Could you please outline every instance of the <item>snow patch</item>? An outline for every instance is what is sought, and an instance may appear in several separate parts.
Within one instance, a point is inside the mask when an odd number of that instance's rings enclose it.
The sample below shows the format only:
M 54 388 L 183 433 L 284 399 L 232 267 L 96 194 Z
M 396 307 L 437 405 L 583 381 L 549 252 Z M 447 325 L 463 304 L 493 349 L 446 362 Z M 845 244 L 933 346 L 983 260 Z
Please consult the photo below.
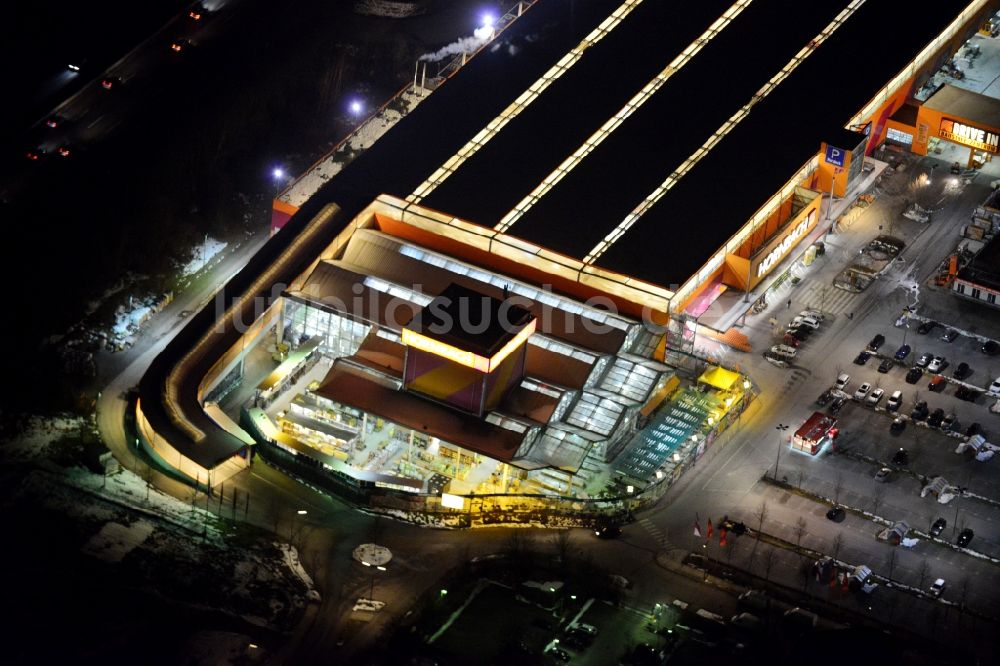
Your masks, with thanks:
M 141 519 L 130 525 L 126 525 L 116 522 L 108 522 L 81 548 L 82 552 L 109 563 L 118 563 L 130 552 L 142 544 L 156 528 L 147 521 Z

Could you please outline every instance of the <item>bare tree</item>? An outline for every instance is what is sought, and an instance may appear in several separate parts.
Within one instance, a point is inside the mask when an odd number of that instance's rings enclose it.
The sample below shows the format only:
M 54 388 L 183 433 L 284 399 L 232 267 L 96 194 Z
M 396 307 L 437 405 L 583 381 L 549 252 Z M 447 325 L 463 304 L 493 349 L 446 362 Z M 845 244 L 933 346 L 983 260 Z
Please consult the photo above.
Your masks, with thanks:
M 889 553 L 886 566 L 887 568 L 887 577 L 891 580 L 892 578 L 897 558 L 897 550 L 894 548 L 892 548 Z
M 762 568 L 763 568 L 765 583 L 769 583 L 770 578 L 770 574 L 777 560 L 775 549 L 772 547 L 767 550 L 763 555 Z
M 832 550 L 834 559 L 839 559 L 839 554 L 844 544 L 844 538 L 842 533 L 838 532 L 835 536 L 832 541 Z
M 801 544 L 801 540 L 807 532 L 807 522 L 801 515 L 797 519 L 794 530 L 796 538 L 796 546 L 798 550 Z
M 557 557 L 560 566 L 565 567 L 568 559 L 573 549 L 570 539 L 572 532 L 568 529 L 564 529 L 556 532 L 553 539 Z
M 734 538 L 728 542 L 726 557 L 727 557 L 727 562 L 731 562 L 737 548 L 741 542 L 741 540 L 737 538 Z
M 879 509 L 882 505 L 884 501 L 885 491 L 883 486 L 879 485 L 875 490 L 872 497 L 872 512 L 877 515 Z
M 917 571 L 918 581 L 918 588 L 923 589 L 927 578 L 929 574 L 929 565 L 926 559 L 922 559 Z
M 963 577 L 958 586 L 959 594 L 959 606 L 961 611 L 964 612 L 970 585 L 970 579 L 967 577 Z
M 766 500 L 763 500 L 753 513 L 754 518 L 757 520 L 758 524 L 757 533 L 758 531 L 758 539 L 764 523 L 768 515 L 768 505 Z
M 813 572 L 812 565 L 806 560 L 800 560 L 799 573 L 802 580 L 802 586 L 804 591 L 806 589 L 810 580 L 813 576 Z
M 839 505 L 840 502 L 840 498 L 844 488 L 844 478 L 842 473 L 838 472 L 834 480 L 834 484 L 833 488 L 834 492 L 834 502 Z

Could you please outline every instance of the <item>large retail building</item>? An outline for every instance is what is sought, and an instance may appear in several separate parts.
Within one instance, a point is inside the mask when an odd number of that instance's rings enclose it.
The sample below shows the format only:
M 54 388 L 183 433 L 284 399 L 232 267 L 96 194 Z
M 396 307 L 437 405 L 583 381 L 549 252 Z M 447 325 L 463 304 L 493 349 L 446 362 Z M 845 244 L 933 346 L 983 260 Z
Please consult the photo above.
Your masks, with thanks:
M 684 454 L 705 449 L 719 424 L 741 409 L 749 382 L 722 368 L 712 369 L 686 387 L 676 371 L 691 357 L 693 336 L 706 335 L 748 350 L 736 322 L 831 225 L 829 204 L 848 202 L 872 184 L 869 155 L 914 107 L 930 127 L 946 127 L 936 115 L 986 130 L 978 114 L 961 115 L 962 99 L 921 111 L 917 91 L 988 21 L 998 2 L 941 0 L 929 14 L 900 1 L 822 0 L 796 5 L 746 0 L 676 4 L 638 0 L 601 0 L 572 4 L 541 0 L 301 206 L 280 205 L 288 223 L 155 360 L 141 383 L 138 426 L 147 450 L 191 478 L 214 485 L 247 466 L 248 448 L 261 443 L 344 481 L 425 493 L 528 492 L 588 497 L 618 478 L 636 486 L 672 473 Z M 492 320 L 482 331 L 469 324 L 444 332 L 431 325 L 462 302 Z M 250 381 L 257 387 L 240 415 L 220 408 L 226 394 Z M 245 374 L 266 347 L 280 363 L 262 383 Z M 891 25 L 892 49 L 867 48 L 887 27 Z M 514 316 L 507 326 L 491 326 L 501 311 Z M 972 135 L 952 123 L 950 140 Z

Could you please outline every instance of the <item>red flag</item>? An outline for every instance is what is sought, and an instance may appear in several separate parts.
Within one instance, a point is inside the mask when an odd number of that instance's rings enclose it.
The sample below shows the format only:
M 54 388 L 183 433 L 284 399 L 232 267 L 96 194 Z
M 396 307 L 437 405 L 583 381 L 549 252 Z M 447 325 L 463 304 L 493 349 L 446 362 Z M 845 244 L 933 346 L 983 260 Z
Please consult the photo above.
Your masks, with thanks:
M 707 531 L 706 538 L 710 540 L 713 534 L 713 524 L 710 518 L 709 517 L 707 524 Z
M 727 532 L 725 528 L 720 528 L 719 532 L 720 536 L 719 541 L 720 546 L 725 547 L 727 544 Z
M 697 517 L 694 523 L 693 530 L 694 536 L 699 537 L 703 536 L 702 535 L 701 531 Z

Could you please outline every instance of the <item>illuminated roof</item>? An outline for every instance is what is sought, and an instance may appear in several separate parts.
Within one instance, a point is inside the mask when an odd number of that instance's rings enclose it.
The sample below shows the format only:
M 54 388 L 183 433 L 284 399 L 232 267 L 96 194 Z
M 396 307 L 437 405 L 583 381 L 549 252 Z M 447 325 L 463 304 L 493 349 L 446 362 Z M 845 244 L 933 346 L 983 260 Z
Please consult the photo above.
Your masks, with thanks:
M 352 370 L 346 364 L 336 363 L 316 393 L 337 403 L 348 405 L 383 418 L 400 425 L 478 452 L 497 460 L 510 461 L 514 458 L 525 434 L 493 424 L 484 419 L 450 408 L 408 392 L 397 390 L 373 381 L 367 376 Z
M 414 333 L 424 338 L 488 359 L 491 368 L 501 361 L 500 352 L 505 351 L 508 344 L 518 336 L 527 327 L 532 324 L 534 319 L 528 310 L 456 284 L 452 283 L 426 306 L 418 312 L 403 330 L 403 344 L 416 344 Z M 424 350 L 434 353 L 434 349 L 429 348 Z

